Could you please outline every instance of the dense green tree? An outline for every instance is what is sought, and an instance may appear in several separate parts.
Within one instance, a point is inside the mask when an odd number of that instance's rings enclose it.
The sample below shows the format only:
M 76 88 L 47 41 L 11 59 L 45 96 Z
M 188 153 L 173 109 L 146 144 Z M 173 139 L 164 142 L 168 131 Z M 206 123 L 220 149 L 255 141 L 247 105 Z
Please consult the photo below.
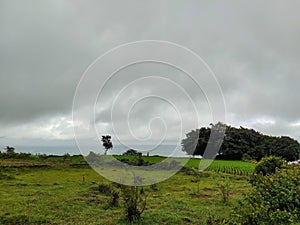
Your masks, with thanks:
M 194 130 L 186 134 L 186 138 L 182 140 L 182 150 L 186 152 L 189 155 L 203 155 L 208 142 L 208 141 L 210 134 L 210 128 L 206 128 L 202 127 L 202 128 Z
M 221 123 L 214 124 L 216 125 L 211 124 L 211 127 L 203 127 L 192 131 L 186 134 L 186 138 L 182 140 L 182 150 L 186 152 L 189 155 L 199 155 L 203 156 L 209 142 L 211 146 L 216 146 L 219 150 L 217 157 L 219 159 L 241 160 L 243 156 L 247 156 L 247 159 L 253 159 L 258 161 L 263 157 L 272 155 L 280 157 L 288 161 L 293 161 L 299 159 L 300 148 L 300 144 L 295 140 L 289 137 L 284 136 L 280 137 L 275 137 L 262 134 L 255 130 L 242 127 L 238 128 L 228 126 Z M 226 127 L 225 135 L 223 139 L 222 130 L 224 126 Z M 210 134 L 214 134 L 212 139 L 210 138 Z M 220 141 L 223 144 L 220 146 Z

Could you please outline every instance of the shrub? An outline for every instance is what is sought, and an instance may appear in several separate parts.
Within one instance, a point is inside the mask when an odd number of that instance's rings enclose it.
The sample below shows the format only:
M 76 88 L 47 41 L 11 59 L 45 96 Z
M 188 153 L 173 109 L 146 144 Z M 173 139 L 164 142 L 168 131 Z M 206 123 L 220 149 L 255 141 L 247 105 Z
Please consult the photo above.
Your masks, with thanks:
M 271 174 L 275 173 L 276 169 L 279 169 L 285 166 L 286 165 L 286 161 L 279 157 L 274 156 L 270 156 L 268 157 L 264 157 L 256 166 L 253 173 L 258 174 L 262 173 L 264 175 Z
M 285 225 L 292 224 L 296 222 L 300 222 L 300 170 L 299 166 L 291 165 L 266 176 L 258 175 L 252 183 L 252 187 L 249 193 L 248 193 L 238 209 L 236 209 L 236 224 L 244 224 L 274 225 L 283 224 Z
M 200 183 L 201 175 L 202 171 L 197 170 L 199 169 L 194 169 L 193 167 L 193 174 L 194 172 L 193 176 L 193 180 L 192 178 L 191 182 L 197 183 L 197 193 L 199 196 L 200 192 Z
M 141 219 L 141 215 L 145 209 L 146 207 L 146 197 L 144 193 L 140 191 L 138 186 L 124 186 L 126 185 L 122 186 L 122 191 L 124 200 L 125 216 L 126 220 L 130 222 L 137 221 Z

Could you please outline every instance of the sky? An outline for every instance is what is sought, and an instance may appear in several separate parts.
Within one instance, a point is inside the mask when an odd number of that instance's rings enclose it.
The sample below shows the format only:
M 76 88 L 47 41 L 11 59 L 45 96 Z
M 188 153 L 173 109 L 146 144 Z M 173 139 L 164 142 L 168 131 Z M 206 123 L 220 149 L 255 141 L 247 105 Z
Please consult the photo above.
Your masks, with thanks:
M 80 130 L 76 135 L 77 139 L 87 143 L 91 140 L 96 141 L 96 137 L 86 130 L 93 121 L 99 136 L 112 133 L 113 141 L 132 143 L 169 143 L 178 142 L 187 132 L 200 126 L 207 126 L 213 121 L 210 106 L 214 100 L 214 96 L 208 101 L 206 94 L 181 71 L 166 65 L 148 62 L 129 66 L 120 71 L 110 80 L 106 82 L 105 69 L 98 68 L 97 86 L 92 78 L 84 84 L 92 89 L 104 85 L 102 90 L 97 90 L 98 96 L 95 106 L 95 116 L 90 118 L 90 123 L 80 119 L 73 120 L 73 102 L 76 91 L 84 73 L 97 58 L 117 46 L 131 42 L 146 40 L 160 40 L 174 43 L 189 49 L 199 55 L 212 71 L 219 85 L 226 108 L 226 124 L 253 128 L 263 133 L 279 136 L 288 135 L 300 141 L 300 105 L 298 99 L 300 79 L 300 26 L 299 1 L 178 1 L 111 1 L 76 0 L 68 1 L 48 0 L 42 1 L 0 0 L 0 146 L 48 146 L 75 145 L 74 128 Z M 88 92 L 81 95 L 82 99 L 76 110 L 87 108 L 84 99 Z M 122 59 L 111 57 L 107 62 L 107 67 Z M 200 118 L 196 121 L 193 103 Z M 157 96 L 139 99 L 147 94 Z

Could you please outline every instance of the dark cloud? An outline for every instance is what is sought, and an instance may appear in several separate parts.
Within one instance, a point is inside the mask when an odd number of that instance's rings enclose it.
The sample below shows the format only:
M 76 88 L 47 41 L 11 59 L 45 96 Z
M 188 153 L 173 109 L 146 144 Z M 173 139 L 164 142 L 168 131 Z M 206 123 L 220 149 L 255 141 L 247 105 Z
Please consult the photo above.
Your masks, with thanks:
M 97 57 L 113 47 L 126 42 L 147 39 L 160 39 L 175 42 L 191 49 L 201 56 L 214 71 L 224 93 L 228 114 L 228 123 L 253 127 L 274 135 L 288 134 L 300 140 L 300 134 L 295 124 L 300 121 L 298 98 L 298 88 L 300 81 L 299 71 L 300 45 L 298 44 L 300 36 L 300 15 L 298 11 L 300 3 L 295 1 L 261 1 L 241 2 L 229 1 L 225 3 L 208 1 L 153 1 L 145 3 L 138 1 L 125 2 L 113 1 L 25 1 L 13 1 L 5 0 L 0 2 L 0 122 L 3 135 L 17 138 L 72 139 L 72 131 L 70 127 L 72 103 L 76 87 L 81 76 L 89 64 Z M 142 74 L 161 71 L 165 77 L 173 79 L 186 89 L 201 108 L 202 125 L 208 125 L 211 121 L 207 103 L 204 95 L 182 74 L 171 69 L 156 70 L 146 65 L 129 69 L 123 73 L 124 77 L 115 79 L 108 85 L 102 101 L 97 105 L 97 119 L 104 131 L 109 128 L 111 98 L 130 80 Z M 136 122 L 140 122 L 140 126 L 136 125 L 138 130 L 152 116 L 167 109 L 165 103 L 146 104 L 132 113 Z M 190 111 L 185 99 L 177 92 L 173 92 L 176 102 L 187 109 L 183 116 L 188 117 Z M 167 94 L 169 90 L 157 84 L 149 85 L 149 90 L 161 94 Z M 169 122 L 169 132 L 176 128 L 177 121 L 174 114 L 165 119 Z M 185 125 L 184 132 L 195 127 L 191 123 Z M 115 118 L 122 121 L 122 107 Z M 135 86 L 135 90 L 138 94 L 140 89 Z

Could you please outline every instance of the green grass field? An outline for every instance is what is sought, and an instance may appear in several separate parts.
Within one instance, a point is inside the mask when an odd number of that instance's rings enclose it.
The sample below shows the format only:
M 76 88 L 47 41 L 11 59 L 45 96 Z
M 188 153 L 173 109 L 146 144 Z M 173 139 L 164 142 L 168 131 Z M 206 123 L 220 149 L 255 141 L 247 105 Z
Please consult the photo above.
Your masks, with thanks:
M 255 165 L 254 163 L 245 162 L 241 161 L 218 160 L 214 160 L 211 165 L 206 170 L 211 171 L 225 173 L 236 175 L 249 175 L 253 172 Z M 153 163 L 157 163 L 162 161 L 167 158 L 165 157 L 158 156 L 154 156 L 146 157 L 144 156 L 143 159 L 147 162 Z M 198 168 L 201 160 L 196 158 L 191 158 L 186 164 L 185 166 L 189 168 Z M 114 156 L 118 159 L 122 159 L 127 158 L 131 159 L 134 157 L 132 156 Z
M 75 168 L 69 163 L 56 162 L 33 162 L 1 161 L 5 176 L 0 177 L 0 224 L 128 224 L 124 219 L 124 210 L 122 206 L 122 198 L 120 198 L 120 207 L 108 208 L 107 203 L 110 197 L 99 193 L 97 185 L 110 182 L 98 174 L 92 169 L 87 167 Z M 147 207 L 139 224 L 206 224 L 210 221 L 229 217 L 230 211 L 249 187 L 246 176 L 228 175 L 230 179 L 230 196 L 228 204 L 224 204 L 214 176 L 211 172 L 205 172 L 199 183 L 199 194 L 197 183 L 192 182 L 193 176 L 180 172 L 169 179 L 157 184 L 158 190 L 154 192 L 148 185 L 144 188 L 147 195 Z M 199 160 L 193 159 L 188 163 L 188 167 L 197 167 Z M 221 166 L 226 167 L 229 163 L 216 161 L 214 167 Z M 161 157 L 148 157 L 153 163 L 162 159 Z M 245 165 L 241 162 L 236 162 L 234 166 Z

